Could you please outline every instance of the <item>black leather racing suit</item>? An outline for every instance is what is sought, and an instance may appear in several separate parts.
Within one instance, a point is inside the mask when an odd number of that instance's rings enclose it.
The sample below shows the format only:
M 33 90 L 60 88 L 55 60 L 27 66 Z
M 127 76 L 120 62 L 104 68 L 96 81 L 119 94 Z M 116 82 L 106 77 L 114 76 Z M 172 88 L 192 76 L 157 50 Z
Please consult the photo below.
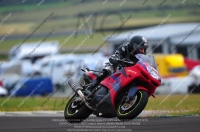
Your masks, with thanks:
M 130 55 L 130 51 L 129 53 L 127 44 L 122 44 L 124 45 L 121 45 L 116 49 L 114 54 L 110 56 L 109 61 L 112 65 L 107 67 L 106 65 L 104 69 L 103 69 L 101 74 L 97 76 L 97 77 L 92 83 L 86 90 L 86 93 L 90 95 L 91 94 L 91 90 L 96 87 L 99 83 L 115 69 L 119 63 L 116 59 L 118 59 L 116 58 L 128 61 L 132 61 L 135 65 L 137 63 L 138 59 L 134 56 Z
M 118 46 L 114 53 L 115 54 L 111 55 L 110 59 L 109 57 L 109 62 L 113 64 L 113 65 L 117 64 L 117 61 L 115 61 L 116 59 L 117 58 L 129 61 L 131 61 L 135 64 L 136 64 L 138 60 L 135 56 L 129 54 L 131 53 L 129 52 L 127 44 L 122 44 L 124 45 L 120 45 L 119 48 Z

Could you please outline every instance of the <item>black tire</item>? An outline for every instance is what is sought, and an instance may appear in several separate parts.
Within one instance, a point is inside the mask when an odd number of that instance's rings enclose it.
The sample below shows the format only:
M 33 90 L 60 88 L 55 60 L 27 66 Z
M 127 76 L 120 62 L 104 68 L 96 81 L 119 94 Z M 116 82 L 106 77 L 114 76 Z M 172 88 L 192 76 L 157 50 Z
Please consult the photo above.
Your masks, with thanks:
M 73 123 L 79 123 L 81 122 L 90 116 L 90 113 L 91 115 L 93 111 L 90 109 L 83 103 L 81 105 L 77 105 L 77 107 L 73 108 L 71 107 L 73 106 L 71 106 L 73 102 L 74 104 L 74 100 L 77 99 L 75 98 L 79 96 L 75 95 L 68 101 L 68 103 L 66 105 L 64 113 L 65 118 L 68 122 Z
M 125 109 L 123 106 L 124 104 L 124 100 L 123 98 L 119 104 L 118 103 L 117 110 L 117 115 L 118 119 L 123 120 L 130 119 L 134 119 L 136 117 L 142 112 L 146 105 L 148 101 L 148 94 L 147 92 L 142 90 L 143 91 L 138 91 L 135 95 L 133 99 L 135 99 L 135 101 L 133 100 L 134 101 L 132 105 L 128 106 L 131 107 L 126 109 L 126 110 L 123 110 L 123 108 Z

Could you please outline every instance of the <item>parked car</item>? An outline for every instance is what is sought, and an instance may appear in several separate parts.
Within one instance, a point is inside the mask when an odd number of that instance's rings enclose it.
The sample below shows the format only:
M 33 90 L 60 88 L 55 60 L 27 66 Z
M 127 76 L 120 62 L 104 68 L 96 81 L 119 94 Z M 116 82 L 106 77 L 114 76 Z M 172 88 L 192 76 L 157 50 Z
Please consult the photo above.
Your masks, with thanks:
M 4 81 L 0 80 L 0 97 L 4 97 L 4 96 L 8 95 L 8 91 L 3 87 L 3 82 Z
M 15 86 L 21 78 L 21 76 L 15 73 L 9 73 L 5 74 L 2 74 L 0 77 L 1 80 L 3 80 L 3 86 L 8 92 L 9 95 L 10 93 L 10 92 Z
M 11 91 L 11 94 L 14 96 L 29 96 L 38 95 L 45 96 L 53 92 L 54 90 L 52 82 L 50 78 L 32 77 L 34 78 L 25 78 L 20 80 Z
M 11 61 L 10 61 L 6 63 L 5 62 L 3 66 L 2 64 L 1 73 L 2 74 L 17 74 L 21 76 L 25 76 L 30 74 L 32 73 L 34 69 L 33 70 L 33 66 L 30 60 L 13 60 Z
M 8 95 L 8 91 L 4 88 L 0 86 L 0 97 L 4 97 Z
M 33 67 L 35 70 L 33 71 L 37 71 L 41 73 L 44 77 L 48 77 L 52 78 L 53 84 L 58 87 L 64 83 L 68 78 L 72 76 L 72 75 L 77 77 L 82 75 L 80 74 L 82 74 L 81 70 L 76 70 L 81 68 L 85 69 L 87 67 L 94 70 L 98 70 L 102 69 L 103 66 L 106 61 L 107 61 L 105 57 L 103 57 L 102 53 L 97 53 L 93 55 L 91 54 L 65 54 L 57 55 L 47 56 L 36 62 Z
M 79 60 L 76 56 L 68 54 L 65 54 L 61 55 L 47 56 L 36 62 L 33 67 L 34 69 L 34 71 L 38 71 L 43 77 L 47 77 L 51 78 L 54 85 L 56 86 L 60 85 L 66 80 L 66 76 L 67 72 L 66 70 L 67 68 L 70 72 L 74 72 L 76 69 L 76 65 L 74 64 L 79 64 Z
M 57 54 L 59 53 L 59 42 L 55 41 L 52 41 L 48 42 L 37 42 L 27 43 L 20 45 L 15 45 L 14 48 L 13 46 L 9 52 L 9 59 L 12 60 L 31 60 L 32 64 L 33 63 L 37 60 L 42 58 L 48 55 Z

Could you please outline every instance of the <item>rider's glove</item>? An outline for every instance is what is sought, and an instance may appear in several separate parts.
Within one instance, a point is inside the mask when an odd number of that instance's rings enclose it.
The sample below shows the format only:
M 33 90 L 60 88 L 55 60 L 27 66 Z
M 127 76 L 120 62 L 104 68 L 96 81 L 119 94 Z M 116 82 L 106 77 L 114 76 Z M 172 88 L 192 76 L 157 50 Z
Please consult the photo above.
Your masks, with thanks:
M 118 58 L 114 55 L 113 55 L 109 58 L 109 62 L 113 64 L 114 65 L 118 64 L 119 62 L 118 63 Z
M 101 80 L 100 81 L 102 80 L 112 72 L 108 69 L 103 69 L 101 73 L 98 75 L 97 80 Z

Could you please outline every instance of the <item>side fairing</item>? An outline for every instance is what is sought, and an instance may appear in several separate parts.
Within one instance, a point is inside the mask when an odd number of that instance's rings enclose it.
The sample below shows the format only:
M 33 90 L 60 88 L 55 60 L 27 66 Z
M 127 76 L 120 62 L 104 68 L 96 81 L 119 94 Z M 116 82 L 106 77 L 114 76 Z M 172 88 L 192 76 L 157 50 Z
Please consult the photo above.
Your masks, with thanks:
M 136 76 L 136 72 L 132 70 L 134 66 L 130 67 L 127 67 L 120 70 L 111 75 L 101 82 L 102 85 L 106 87 L 110 90 L 110 94 L 111 100 L 113 105 L 115 106 L 115 102 L 116 98 L 118 92 L 133 80 Z

